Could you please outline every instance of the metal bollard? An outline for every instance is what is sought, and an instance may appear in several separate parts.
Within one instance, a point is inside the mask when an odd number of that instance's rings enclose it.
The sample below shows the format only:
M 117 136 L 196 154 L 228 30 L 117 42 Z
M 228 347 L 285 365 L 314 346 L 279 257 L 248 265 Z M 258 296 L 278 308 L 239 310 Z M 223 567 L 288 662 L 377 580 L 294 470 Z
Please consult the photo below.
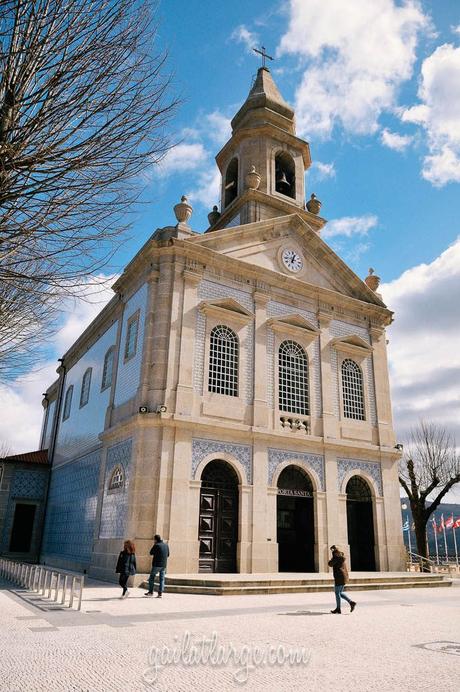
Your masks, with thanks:
M 81 576 L 80 579 L 80 589 L 78 603 L 77 610 L 80 611 L 81 609 L 82 597 L 84 585 L 84 576 Z
M 62 597 L 60 602 L 62 606 L 63 605 L 65 604 L 66 593 L 68 584 L 68 577 L 66 574 L 64 577 L 63 589 L 62 592 Z
M 73 606 L 74 594 L 75 590 L 75 586 L 76 578 L 74 577 L 72 577 L 71 587 L 69 603 L 69 608 L 72 608 Z
M 60 573 L 56 573 L 56 580 L 55 589 L 54 602 L 57 602 L 61 579 L 61 575 Z
M 52 570 L 50 574 L 49 586 L 48 591 L 47 598 L 50 598 L 51 596 L 53 580 L 56 575 Z

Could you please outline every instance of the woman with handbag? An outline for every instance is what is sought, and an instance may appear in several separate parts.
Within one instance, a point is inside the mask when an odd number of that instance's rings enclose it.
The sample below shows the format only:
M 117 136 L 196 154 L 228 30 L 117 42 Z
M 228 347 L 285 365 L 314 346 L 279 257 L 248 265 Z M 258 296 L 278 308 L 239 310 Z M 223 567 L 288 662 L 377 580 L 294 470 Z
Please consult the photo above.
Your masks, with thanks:
M 116 570 L 115 570 L 119 575 L 119 583 L 123 590 L 120 599 L 128 598 L 129 592 L 127 587 L 127 583 L 130 576 L 134 576 L 136 573 L 137 564 L 136 566 L 135 546 L 133 542 L 129 540 L 124 542 L 124 548 L 120 553 L 117 561 Z

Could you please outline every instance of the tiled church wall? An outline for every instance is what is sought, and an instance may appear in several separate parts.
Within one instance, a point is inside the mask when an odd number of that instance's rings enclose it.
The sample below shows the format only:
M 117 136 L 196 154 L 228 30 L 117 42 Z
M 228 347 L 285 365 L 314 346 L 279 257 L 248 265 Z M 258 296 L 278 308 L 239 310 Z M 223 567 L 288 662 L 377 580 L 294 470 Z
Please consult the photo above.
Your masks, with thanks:
M 85 453 L 99 444 L 98 435 L 104 430 L 104 426 L 106 410 L 110 400 L 110 387 L 101 392 L 104 357 L 108 349 L 116 343 L 117 323 L 115 323 L 89 349 L 74 366 L 70 368 L 66 375 L 54 461 L 54 465 L 62 463 Z M 92 368 L 91 384 L 88 403 L 80 409 L 80 396 L 83 375 L 88 367 Z M 64 422 L 62 419 L 65 395 L 70 384 L 74 386 L 70 416 Z
M 67 463 L 53 468 L 51 474 L 41 560 L 73 568 L 84 569 L 90 562 L 94 535 L 101 456 L 101 449 Z
M 115 406 L 125 403 L 135 395 L 139 386 L 143 348 L 144 330 L 145 319 L 147 300 L 147 284 L 144 284 L 128 301 L 124 309 L 123 322 L 118 361 L 118 372 L 114 402 Z M 137 348 L 135 356 L 125 362 L 125 346 L 127 326 L 127 322 L 139 309 L 139 321 L 137 341 Z

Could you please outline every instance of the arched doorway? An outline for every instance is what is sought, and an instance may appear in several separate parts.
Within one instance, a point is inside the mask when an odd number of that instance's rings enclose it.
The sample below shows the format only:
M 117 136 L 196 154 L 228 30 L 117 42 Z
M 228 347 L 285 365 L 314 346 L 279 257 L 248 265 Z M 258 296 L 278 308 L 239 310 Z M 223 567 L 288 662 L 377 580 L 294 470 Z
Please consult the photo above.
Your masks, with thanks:
M 314 526 L 313 485 L 308 475 L 298 467 L 292 465 L 285 468 L 281 473 L 278 480 L 277 513 L 278 572 L 315 572 L 314 553 L 314 539 L 315 533 Z
M 350 562 L 351 570 L 358 571 L 375 571 L 375 546 L 373 512 L 372 494 L 368 483 L 362 478 L 354 475 L 348 482 L 346 487 L 347 501 L 347 518 L 348 540 L 350 547 Z
M 237 571 L 236 554 L 238 535 L 238 478 L 235 472 L 227 462 L 219 460 L 209 462 L 203 471 L 201 478 L 199 527 L 199 572 L 208 572 L 232 573 Z

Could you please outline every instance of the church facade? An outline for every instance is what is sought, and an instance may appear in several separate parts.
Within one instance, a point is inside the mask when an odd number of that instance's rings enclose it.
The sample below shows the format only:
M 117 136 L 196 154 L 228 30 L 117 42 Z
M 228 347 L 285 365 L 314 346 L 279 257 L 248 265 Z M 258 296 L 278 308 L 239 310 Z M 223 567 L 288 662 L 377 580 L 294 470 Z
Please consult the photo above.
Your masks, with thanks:
M 214 208 L 207 231 L 197 234 L 188 226 L 192 210 L 185 197 L 175 208 L 178 224 L 157 230 L 114 283 L 114 297 L 60 361 L 59 379 L 47 390 L 41 448 L 49 449 L 52 463 L 41 556 L 44 563 L 85 570 L 96 577 L 113 578 L 115 561 L 123 539 L 135 540 L 140 571 L 148 572 L 153 534 L 160 533 L 170 545 L 169 573 L 228 572 L 255 573 L 326 571 L 330 544 L 342 545 L 354 570 L 403 570 L 404 557 L 399 504 L 398 457 L 392 423 L 385 332 L 393 317 L 377 292 L 377 277 L 358 278 L 321 238 L 320 202 L 313 195 L 305 205 L 305 173 L 311 162 L 308 144 L 296 136 L 294 112 L 281 96 L 267 67 L 260 69 L 246 101 L 232 120 L 232 137 L 215 158 L 222 174 L 221 213 Z

